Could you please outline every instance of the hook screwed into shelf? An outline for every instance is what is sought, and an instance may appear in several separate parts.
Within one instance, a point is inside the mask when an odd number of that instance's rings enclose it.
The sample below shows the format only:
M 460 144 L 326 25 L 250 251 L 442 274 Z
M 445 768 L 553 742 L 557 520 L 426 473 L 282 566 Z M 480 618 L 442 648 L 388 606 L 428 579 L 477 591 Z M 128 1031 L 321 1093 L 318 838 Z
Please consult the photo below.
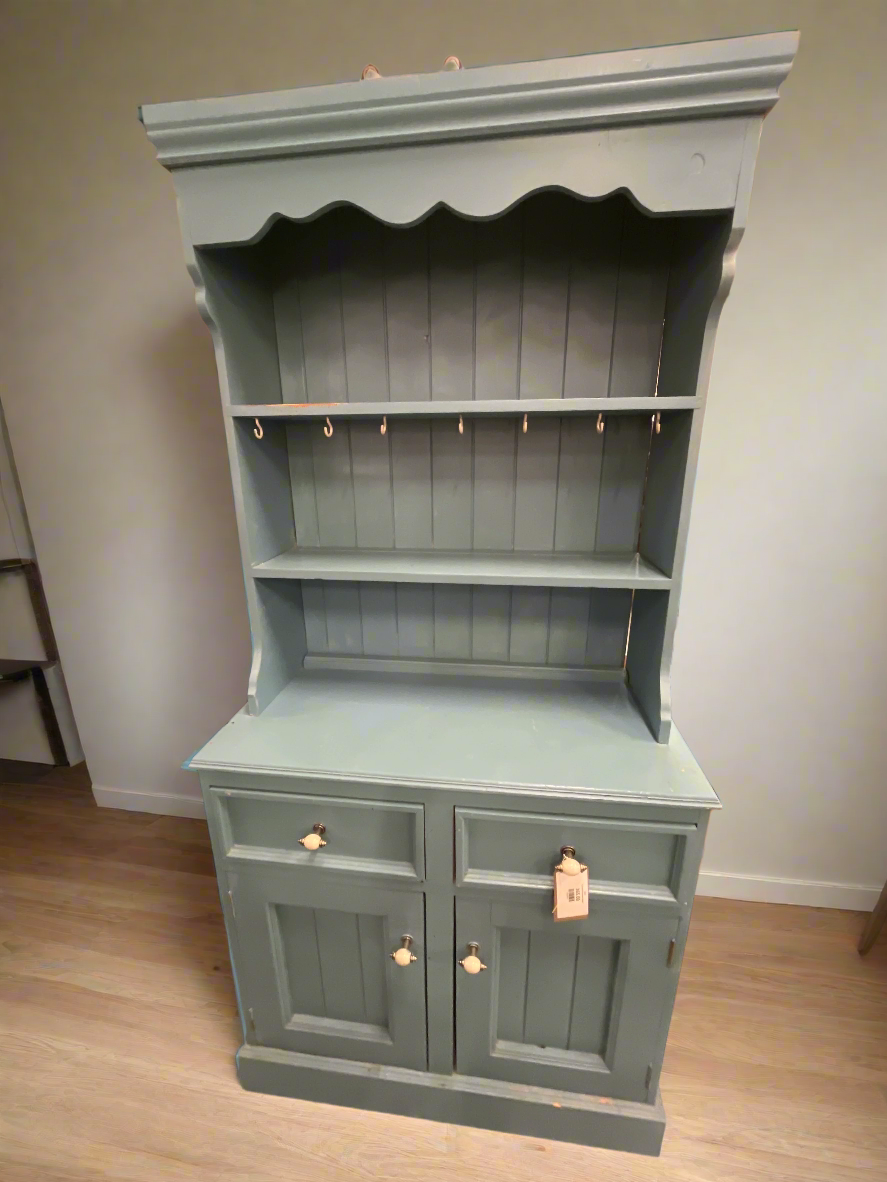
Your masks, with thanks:
M 605 427 L 605 420 L 603 414 L 599 413 L 597 418 L 596 429 L 598 434 L 603 434 Z
M 526 434 L 528 430 L 528 415 L 525 413 L 523 417 L 523 421 L 522 428 L 524 434 Z
M 380 426 L 380 434 L 384 436 L 387 432 L 387 416 L 383 416 L 382 422 Z
M 329 417 L 327 415 L 326 419 L 326 423 L 323 429 L 324 434 L 328 439 L 333 435 L 334 431 L 333 426 Z
M 464 432 L 463 418 L 460 414 L 458 424 L 458 431 L 461 436 Z
M 255 423 L 254 434 L 257 439 L 262 439 L 264 434 L 259 418 L 255 418 Z
M 653 429 L 656 435 L 660 434 L 661 428 L 661 416 L 658 411 L 652 418 Z

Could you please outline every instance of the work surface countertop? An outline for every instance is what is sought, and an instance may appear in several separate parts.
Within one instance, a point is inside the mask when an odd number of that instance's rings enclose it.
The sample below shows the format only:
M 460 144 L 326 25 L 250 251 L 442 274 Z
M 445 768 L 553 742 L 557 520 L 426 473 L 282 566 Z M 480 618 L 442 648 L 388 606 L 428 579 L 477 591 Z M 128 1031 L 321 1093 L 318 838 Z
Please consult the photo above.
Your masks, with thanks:
M 316 670 L 301 672 L 258 718 L 241 711 L 188 762 L 193 770 L 254 771 L 433 785 L 497 785 L 600 797 L 718 808 L 718 798 L 674 726 L 669 744 L 656 744 L 624 684 L 609 682 L 573 683 L 558 681 L 356 673 Z

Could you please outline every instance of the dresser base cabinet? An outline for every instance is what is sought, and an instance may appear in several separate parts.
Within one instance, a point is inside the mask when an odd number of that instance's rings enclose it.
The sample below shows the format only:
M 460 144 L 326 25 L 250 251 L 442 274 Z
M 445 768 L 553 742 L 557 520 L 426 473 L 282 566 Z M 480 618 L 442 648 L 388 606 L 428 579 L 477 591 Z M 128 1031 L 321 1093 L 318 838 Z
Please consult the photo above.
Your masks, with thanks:
M 249 1090 L 319 1102 L 446 1122 L 499 1131 L 651 1155 L 659 1154 L 665 1129 L 665 1112 L 658 1093 L 652 1103 L 629 1102 L 457 1074 L 440 1075 L 244 1045 L 237 1054 L 238 1080 Z
M 289 720 L 283 750 L 273 721 L 248 719 L 245 739 L 235 719 L 194 760 L 199 765 L 244 1027 L 244 1044 L 237 1057 L 239 1079 L 254 1090 L 642 1152 L 657 1152 L 665 1126 L 658 1082 L 709 813 L 717 801 L 676 731 L 665 748 L 644 744 L 648 759 L 683 776 L 683 800 L 547 788 L 517 789 L 505 785 L 377 781 L 345 782 L 326 769 L 283 776 L 275 766 L 305 749 L 296 719 Z M 552 916 L 552 875 L 564 845 L 572 845 L 589 872 L 589 915 L 557 923 Z M 607 759 L 584 750 L 592 778 L 601 776 Z M 231 757 L 247 749 L 251 770 L 239 770 Z M 475 951 L 482 969 L 471 974 L 461 962 Z M 313 833 L 325 842 L 308 851 L 300 840 Z
M 672 722 L 670 672 L 713 344 L 746 222 L 758 137 L 798 47 L 796 33 L 775 34 L 144 107 L 139 116 L 175 183 L 188 269 L 215 348 L 253 646 L 244 708 L 188 762 L 200 774 L 244 1031 L 236 1066 L 243 1086 L 256 1091 L 656 1155 L 666 1121 L 658 1087 L 708 819 L 719 800 Z M 554 871 L 570 848 L 588 872 L 588 914 L 565 922 L 552 916 Z

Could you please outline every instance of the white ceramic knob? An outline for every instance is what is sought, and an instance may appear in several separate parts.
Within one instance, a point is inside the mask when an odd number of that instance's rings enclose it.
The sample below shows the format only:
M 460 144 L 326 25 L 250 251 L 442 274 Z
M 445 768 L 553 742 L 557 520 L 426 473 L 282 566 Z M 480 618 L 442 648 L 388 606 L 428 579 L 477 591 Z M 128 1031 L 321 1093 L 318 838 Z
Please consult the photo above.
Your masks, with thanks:
M 315 824 L 312 832 L 299 839 L 299 843 L 307 850 L 312 852 L 327 844 L 322 835 L 325 831 L 325 826 L 321 824 Z
M 392 958 L 399 967 L 406 967 L 418 959 L 410 950 L 413 938 L 409 935 L 405 935 L 401 937 L 402 942 L 402 946 L 390 954 Z
M 574 876 L 579 874 L 581 869 L 580 863 L 574 858 L 568 857 L 564 857 L 559 867 L 562 872 L 569 876 Z
M 477 954 L 479 950 L 479 945 L 475 942 L 469 942 L 468 947 L 469 955 L 459 961 L 460 964 L 467 973 L 471 975 L 475 975 L 488 967 L 482 962 Z

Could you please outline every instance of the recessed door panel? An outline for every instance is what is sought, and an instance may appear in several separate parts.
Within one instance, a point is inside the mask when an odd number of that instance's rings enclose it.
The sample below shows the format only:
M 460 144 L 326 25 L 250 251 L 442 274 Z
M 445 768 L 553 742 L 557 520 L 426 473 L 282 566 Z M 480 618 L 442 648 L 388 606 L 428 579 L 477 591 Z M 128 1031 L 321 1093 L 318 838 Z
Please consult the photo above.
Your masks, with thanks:
M 670 993 L 669 946 L 678 933 L 678 921 L 617 910 L 594 910 L 587 919 L 556 923 L 550 913 L 550 901 L 507 903 L 458 899 L 456 905 L 457 944 L 456 995 L 457 1069 L 460 1073 L 631 1100 L 647 1100 L 647 1069 L 657 1060 L 663 1010 Z M 477 954 L 486 968 L 472 975 L 459 965 L 472 942 L 478 945 Z
M 242 963 L 237 968 L 243 1003 L 254 1024 L 256 1041 L 263 1046 L 422 1069 L 426 1066 L 424 919 L 423 895 L 340 883 L 317 871 L 264 867 L 240 871 L 231 876 L 233 902 Z M 401 947 L 405 934 L 412 938 L 408 951 L 416 958 L 403 966 L 396 963 L 390 955 Z

